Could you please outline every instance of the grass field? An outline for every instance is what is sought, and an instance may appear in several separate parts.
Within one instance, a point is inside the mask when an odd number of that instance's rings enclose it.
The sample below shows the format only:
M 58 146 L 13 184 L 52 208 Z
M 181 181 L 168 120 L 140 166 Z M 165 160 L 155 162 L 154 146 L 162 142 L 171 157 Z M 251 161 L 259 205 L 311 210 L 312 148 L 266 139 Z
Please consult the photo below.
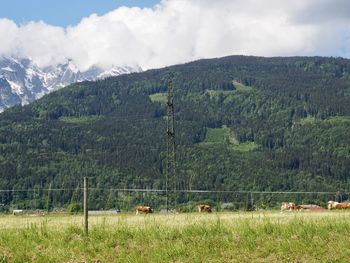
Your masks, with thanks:
M 0 216 L 0 262 L 349 262 L 350 254 L 350 212 L 327 212 L 321 213 L 301 212 L 297 213 L 261 212 L 235 212 L 237 213 L 186 214 L 119 215 L 111 216 L 91 216 L 89 236 L 83 234 L 82 216 L 70 216 L 66 215 L 38 217 L 22 216 Z

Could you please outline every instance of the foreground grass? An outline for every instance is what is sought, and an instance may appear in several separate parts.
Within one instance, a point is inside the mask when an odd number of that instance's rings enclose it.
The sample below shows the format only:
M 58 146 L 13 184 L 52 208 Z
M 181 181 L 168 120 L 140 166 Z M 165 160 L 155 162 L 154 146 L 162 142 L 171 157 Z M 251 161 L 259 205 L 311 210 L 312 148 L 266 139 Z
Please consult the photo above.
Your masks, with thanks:
M 138 216 L 130 215 L 106 216 L 90 217 L 91 226 L 88 238 L 83 234 L 81 217 L 69 216 L 39 218 L 21 217 L 23 218 L 0 217 L 0 222 L 7 223 L 0 226 L 0 262 L 349 262 L 350 254 L 350 213 L 301 213 L 297 214 L 289 213 L 284 214 L 276 213 L 237 213 L 156 215 L 144 215 Z

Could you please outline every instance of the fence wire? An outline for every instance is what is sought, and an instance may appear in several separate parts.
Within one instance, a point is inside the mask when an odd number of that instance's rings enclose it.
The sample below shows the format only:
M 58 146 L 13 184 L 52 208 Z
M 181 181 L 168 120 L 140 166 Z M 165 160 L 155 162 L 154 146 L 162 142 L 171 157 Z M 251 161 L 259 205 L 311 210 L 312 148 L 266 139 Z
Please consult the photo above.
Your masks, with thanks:
M 297 204 L 314 204 L 326 207 L 328 201 L 346 201 L 349 197 L 348 193 L 332 192 L 288 191 L 290 192 L 276 191 L 221 190 L 168 190 L 168 209 L 172 211 L 185 212 L 191 212 L 196 211 L 197 204 L 208 204 L 216 211 L 254 210 L 271 209 L 276 209 L 280 207 L 281 202 L 293 202 Z M 52 212 L 50 213 L 69 211 L 73 210 L 78 212 L 82 210 L 83 202 L 83 189 L 80 185 L 74 188 L 44 188 L 22 189 L 0 189 L 0 212 L 5 213 L 11 212 L 14 209 L 23 209 L 34 212 L 37 211 Z M 155 211 L 163 211 L 167 209 L 166 204 L 166 193 L 165 189 L 112 188 L 105 188 L 93 187 L 89 189 L 89 208 L 92 210 L 113 210 L 123 212 L 129 212 L 134 211 L 135 207 L 139 205 L 145 205 L 153 207 Z

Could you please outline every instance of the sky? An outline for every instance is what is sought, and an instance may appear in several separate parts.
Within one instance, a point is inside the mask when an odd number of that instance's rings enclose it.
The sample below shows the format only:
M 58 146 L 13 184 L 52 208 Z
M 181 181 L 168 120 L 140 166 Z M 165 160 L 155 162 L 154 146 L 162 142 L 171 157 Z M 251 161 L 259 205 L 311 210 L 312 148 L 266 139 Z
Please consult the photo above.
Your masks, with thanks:
M 220 57 L 230 55 L 285 56 L 335 56 L 350 58 L 350 0 L 295 0 L 291 1 L 269 0 L 147 0 L 141 1 L 109 0 L 0 0 L 0 56 L 30 57 L 40 66 L 56 65 L 69 59 L 73 61 L 81 71 L 95 65 L 106 68 L 113 66 L 139 66 L 144 69 L 156 68 L 206 58 Z
M 135 7 L 133 6 L 144 7 L 151 7 L 160 2 L 160 0 L 0 0 L 0 18 L 7 18 L 12 20 L 19 24 L 24 24 L 33 21 L 43 21 L 48 24 L 65 27 L 77 24 L 81 19 L 94 13 L 101 15 L 122 6 Z

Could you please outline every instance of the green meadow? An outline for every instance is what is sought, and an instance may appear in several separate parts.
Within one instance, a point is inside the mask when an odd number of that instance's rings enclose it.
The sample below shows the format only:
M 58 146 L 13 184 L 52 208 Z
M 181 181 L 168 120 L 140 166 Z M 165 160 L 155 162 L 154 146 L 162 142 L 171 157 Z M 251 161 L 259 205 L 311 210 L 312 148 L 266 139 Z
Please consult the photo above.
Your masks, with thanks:
M 180 214 L 155 214 L 141 215 L 125 214 L 105 216 L 90 216 L 89 220 L 90 226 L 88 237 L 83 232 L 82 215 L 52 215 L 39 217 L 31 216 L 0 216 L 0 262 L 349 262 L 350 254 L 350 213 L 341 211 L 335 212 L 287 212 L 283 213 L 275 212 L 241 212 L 200 214 L 196 213 Z
M 224 125 L 223 127 L 219 128 L 207 128 L 206 131 L 206 135 L 204 141 L 200 143 L 200 146 L 219 146 L 226 145 L 230 147 L 230 149 L 237 151 L 244 152 L 248 152 L 253 151 L 258 149 L 259 147 L 256 143 L 252 142 L 239 143 L 231 129 Z

